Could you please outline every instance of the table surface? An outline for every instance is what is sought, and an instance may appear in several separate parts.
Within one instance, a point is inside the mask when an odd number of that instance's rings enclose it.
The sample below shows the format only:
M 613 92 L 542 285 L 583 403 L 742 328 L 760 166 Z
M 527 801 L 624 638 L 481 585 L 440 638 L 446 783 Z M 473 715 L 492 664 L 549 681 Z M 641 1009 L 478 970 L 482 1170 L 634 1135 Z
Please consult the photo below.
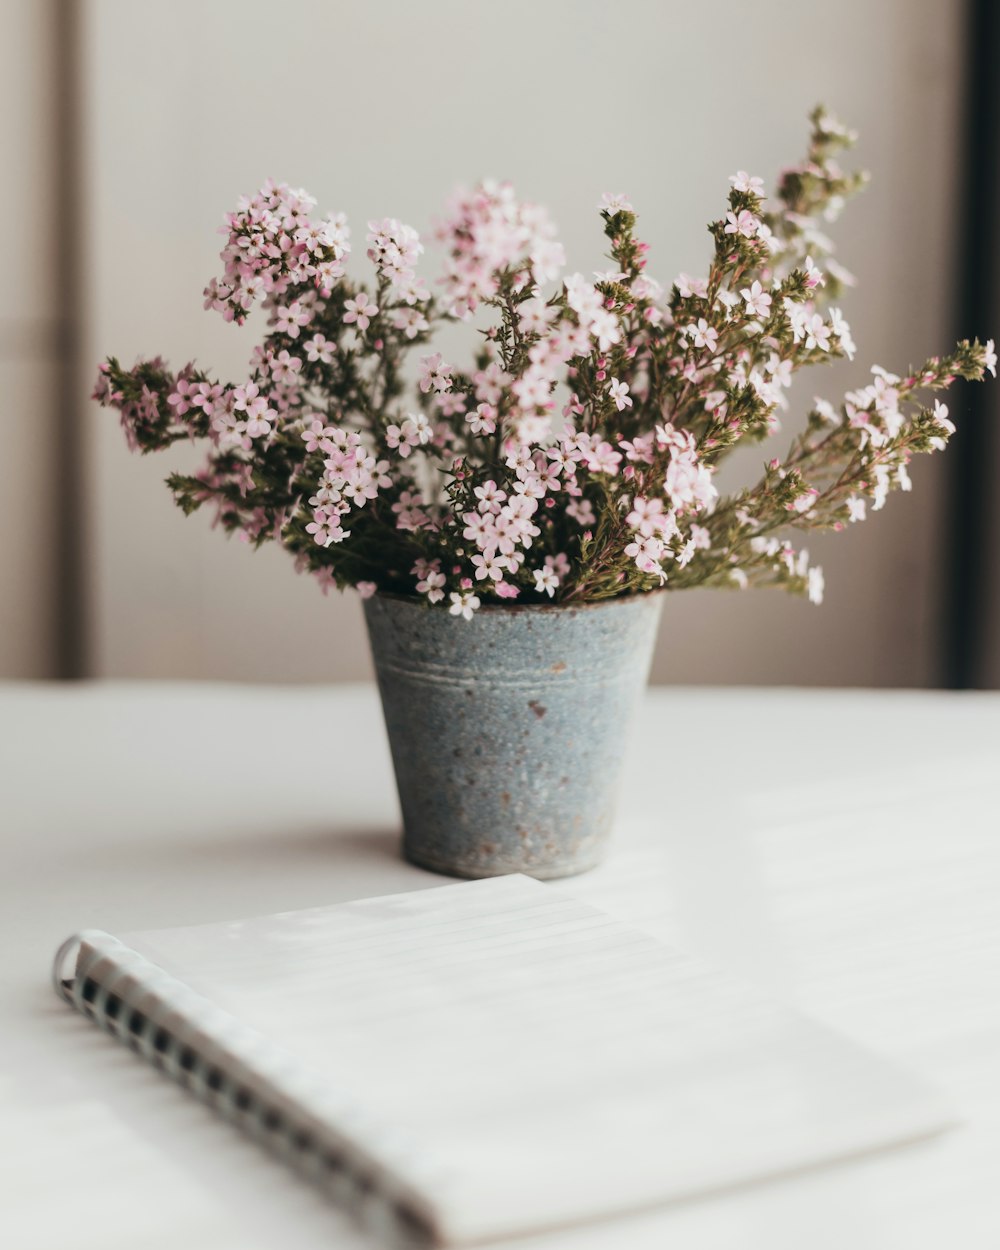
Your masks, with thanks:
M 625 1219 L 516 1242 L 518 1250 L 730 1250 L 997 1249 L 1000 1240 L 1000 695 L 690 689 L 650 691 L 633 741 L 614 845 L 607 865 L 570 883 L 575 893 L 664 938 L 708 956 L 937 1082 L 960 1113 L 962 1127 L 921 1143 Z M 398 811 L 376 692 L 369 686 L 290 688 L 138 683 L 0 686 L 0 1021 L 0 1244 L 21 1250 L 243 1250 L 371 1247 L 346 1218 L 285 1169 L 58 1001 L 47 984 L 51 955 L 61 938 L 83 926 L 122 930 L 212 921 L 434 886 L 442 879 L 402 863 L 397 852 Z

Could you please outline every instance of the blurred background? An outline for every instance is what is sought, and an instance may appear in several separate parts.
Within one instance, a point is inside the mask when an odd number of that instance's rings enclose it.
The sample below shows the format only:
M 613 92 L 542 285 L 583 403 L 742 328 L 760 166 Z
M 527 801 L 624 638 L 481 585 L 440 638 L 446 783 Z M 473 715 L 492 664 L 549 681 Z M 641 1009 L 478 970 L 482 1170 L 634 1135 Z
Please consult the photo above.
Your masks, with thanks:
M 0 132 L 9 179 L 0 207 L 6 250 L 0 297 L 0 677 L 178 677 L 317 682 L 365 677 L 371 672 L 357 597 L 323 597 L 278 549 L 256 552 L 176 510 L 161 480 L 186 456 L 130 457 L 114 418 L 88 401 L 98 359 L 161 353 L 176 365 L 193 358 L 235 380 L 244 376 L 258 326 L 234 327 L 202 309 L 202 286 L 216 270 L 221 215 L 269 176 L 308 188 L 323 209 L 347 211 L 357 241 L 369 219 L 393 214 L 425 231 L 453 186 L 490 176 L 512 180 L 521 196 L 550 206 L 574 270 L 604 268 L 598 201 L 603 190 L 627 192 L 637 208 L 653 275 L 667 284 L 680 272 L 705 273 L 711 248 L 704 223 L 722 213 L 730 174 L 742 167 L 768 180 L 804 152 L 809 108 L 821 100 L 862 133 L 855 159 L 872 171 L 872 183 L 835 228 L 839 260 L 861 278 L 842 303 L 860 349 L 855 363 L 799 376 L 782 443 L 815 394 L 833 398 L 866 381 L 872 362 L 902 371 L 964 335 L 1000 336 L 992 290 L 996 283 L 997 50 L 993 0 L 842 0 L 837 6 L 576 0 L 351 4 L 343 0 L 173 0 L 169 5 L 113 0 L 0 0 Z M 851 531 L 809 544 L 826 569 L 827 603 L 819 609 L 775 592 L 691 592 L 668 599 L 653 673 L 655 681 L 880 686 L 1000 686 L 1000 517 L 994 505 L 1000 387 L 964 388 L 948 400 L 960 430 L 947 454 L 915 465 L 915 489 Z M 723 484 L 758 473 L 759 448 L 734 465 Z

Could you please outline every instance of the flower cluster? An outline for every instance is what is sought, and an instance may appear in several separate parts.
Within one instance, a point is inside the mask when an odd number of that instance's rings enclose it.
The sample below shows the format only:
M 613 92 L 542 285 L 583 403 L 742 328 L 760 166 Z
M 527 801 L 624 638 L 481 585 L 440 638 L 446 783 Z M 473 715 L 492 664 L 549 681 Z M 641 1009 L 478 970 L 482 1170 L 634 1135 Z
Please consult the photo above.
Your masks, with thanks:
M 205 306 L 240 324 L 259 299 L 269 324 L 244 380 L 224 383 L 190 363 L 175 373 L 158 357 L 125 369 L 112 357 L 102 367 L 94 397 L 118 411 L 131 448 L 149 452 L 192 437 L 207 445 L 202 471 L 168 479 L 186 513 L 211 503 L 225 529 L 283 544 L 322 585 L 411 594 L 466 618 L 488 601 L 575 602 L 670 587 L 776 585 L 821 600 L 824 580 L 794 536 L 810 529 L 840 529 L 881 508 L 892 489 L 909 490 L 912 455 L 941 449 L 955 429 L 946 406 L 925 394 L 997 370 L 994 344 L 968 342 L 904 375 L 874 367 L 870 380 L 834 405 L 818 398 L 785 458 L 771 458 L 757 484 L 722 498 L 714 481 L 719 463 L 740 441 L 761 441 L 777 432 L 792 376 L 801 367 L 856 355 L 849 325 L 834 301 L 854 279 L 835 261 L 824 228 L 866 179 L 842 170 L 835 157 L 854 137 L 822 109 L 815 110 L 807 158 L 782 172 L 773 200 L 765 201 L 763 181 L 741 170 L 731 178 L 727 209 L 709 228 L 715 245 L 706 276 L 681 275 L 666 288 L 646 272 L 647 247 L 636 235 L 636 213 L 624 194 L 606 194 L 599 206 L 612 266 L 601 274 L 564 273 L 565 256 L 546 211 L 518 200 L 509 185 L 488 183 L 455 197 L 435 234 L 445 259 L 436 299 L 418 273 L 423 247 L 416 230 L 394 219 L 370 222 L 366 242 L 375 280 L 363 286 L 347 276 L 348 232 L 343 217 L 316 218 L 306 193 L 270 183 L 226 218 L 222 271 L 205 290 Z M 448 320 L 467 322 L 479 345 L 464 369 L 429 349 L 432 329 Z

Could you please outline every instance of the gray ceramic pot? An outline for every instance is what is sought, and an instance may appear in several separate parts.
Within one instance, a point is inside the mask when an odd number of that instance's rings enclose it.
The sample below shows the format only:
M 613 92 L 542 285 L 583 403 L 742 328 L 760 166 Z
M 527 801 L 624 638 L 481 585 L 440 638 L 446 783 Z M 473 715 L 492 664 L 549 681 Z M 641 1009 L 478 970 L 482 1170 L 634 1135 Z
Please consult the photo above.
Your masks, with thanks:
M 584 606 L 483 606 L 470 622 L 412 599 L 377 593 L 364 604 L 403 815 L 405 855 L 411 862 L 440 873 L 475 878 L 521 872 L 540 878 L 562 877 L 587 870 L 601 860 L 611 827 L 629 723 L 646 682 L 663 594 L 637 595 Z

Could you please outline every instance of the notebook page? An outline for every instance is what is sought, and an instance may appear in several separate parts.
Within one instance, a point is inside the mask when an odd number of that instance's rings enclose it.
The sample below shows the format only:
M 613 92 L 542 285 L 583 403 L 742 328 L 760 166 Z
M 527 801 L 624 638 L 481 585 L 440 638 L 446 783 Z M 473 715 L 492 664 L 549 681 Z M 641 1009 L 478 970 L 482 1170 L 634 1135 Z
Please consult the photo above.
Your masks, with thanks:
M 508 877 L 239 922 L 124 936 L 127 944 L 278 1045 L 321 1080 L 326 1074 L 394 1138 L 384 1143 L 394 1171 L 427 1195 L 449 1237 L 457 1241 L 496 1237 L 641 1206 L 759 1177 L 933 1131 L 947 1120 L 934 1095 L 909 1075 L 790 1010 L 555 888 L 523 877 Z M 380 1142 L 365 1143 L 378 1157 Z

